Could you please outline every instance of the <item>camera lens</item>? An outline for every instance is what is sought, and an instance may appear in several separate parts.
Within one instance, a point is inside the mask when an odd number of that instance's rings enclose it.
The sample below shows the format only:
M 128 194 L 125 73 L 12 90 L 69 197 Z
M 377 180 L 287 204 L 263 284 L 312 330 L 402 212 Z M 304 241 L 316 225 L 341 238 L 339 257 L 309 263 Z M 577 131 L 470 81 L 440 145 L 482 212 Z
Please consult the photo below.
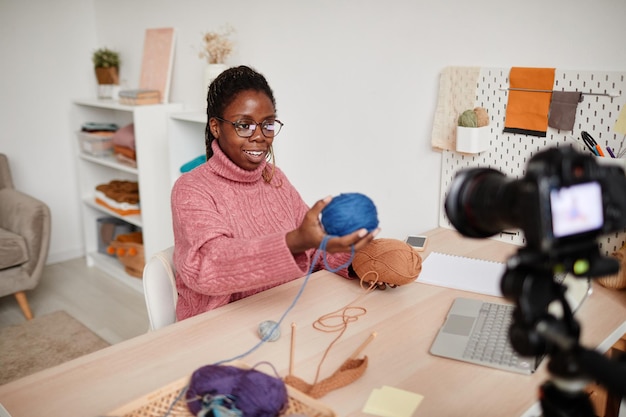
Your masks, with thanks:
M 512 181 L 506 179 L 505 175 L 498 171 L 488 168 L 473 168 L 459 171 L 453 180 L 445 201 L 445 211 L 453 226 L 462 234 L 469 237 L 482 238 L 494 235 L 505 229 L 517 226 L 509 217 L 515 202 L 515 196 L 511 185 Z

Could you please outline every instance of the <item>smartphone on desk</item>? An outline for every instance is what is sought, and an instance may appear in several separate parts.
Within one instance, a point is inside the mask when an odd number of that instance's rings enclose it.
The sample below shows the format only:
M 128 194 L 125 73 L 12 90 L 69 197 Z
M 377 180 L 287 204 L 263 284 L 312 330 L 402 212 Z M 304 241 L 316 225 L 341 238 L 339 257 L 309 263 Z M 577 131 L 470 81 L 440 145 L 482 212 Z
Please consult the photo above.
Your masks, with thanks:
M 411 246 L 417 251 L 422 251 L 425 249 L 427 241 L 427 236 L 419 235 L 408 235 L 406 239 L 405 238 L 405 242 Z

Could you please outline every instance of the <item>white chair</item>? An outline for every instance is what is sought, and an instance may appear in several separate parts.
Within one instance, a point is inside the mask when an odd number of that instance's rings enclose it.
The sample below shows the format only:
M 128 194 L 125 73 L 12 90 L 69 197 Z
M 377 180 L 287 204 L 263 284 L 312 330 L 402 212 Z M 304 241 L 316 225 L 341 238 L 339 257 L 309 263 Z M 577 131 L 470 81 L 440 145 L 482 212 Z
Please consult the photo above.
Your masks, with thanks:
M 170 247 L 153 255 L 146 264 L 143 271 L 143 282 L 144 294 L 151 330 L 156 330 L 176 322 L 176 307 L 178 296 L 175 281 L 175 268 L 172 260 L 174 247 Z

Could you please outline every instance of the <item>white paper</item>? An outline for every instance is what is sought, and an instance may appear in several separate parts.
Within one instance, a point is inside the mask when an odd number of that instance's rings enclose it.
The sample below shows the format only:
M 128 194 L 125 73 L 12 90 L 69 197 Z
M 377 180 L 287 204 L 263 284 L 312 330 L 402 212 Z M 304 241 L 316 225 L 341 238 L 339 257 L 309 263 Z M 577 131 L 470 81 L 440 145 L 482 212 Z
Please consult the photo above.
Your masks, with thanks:
M 494 262 L 458 256 L 432 252 L 428 256 L 422 265 L 422 270 L 417 278 L 417 282 L 441 286 L 456 289 L 489 295 L 502 297 L 502 293 L 500 289 L 500 282 L 503 274 L 506 268 L 504 263 Z

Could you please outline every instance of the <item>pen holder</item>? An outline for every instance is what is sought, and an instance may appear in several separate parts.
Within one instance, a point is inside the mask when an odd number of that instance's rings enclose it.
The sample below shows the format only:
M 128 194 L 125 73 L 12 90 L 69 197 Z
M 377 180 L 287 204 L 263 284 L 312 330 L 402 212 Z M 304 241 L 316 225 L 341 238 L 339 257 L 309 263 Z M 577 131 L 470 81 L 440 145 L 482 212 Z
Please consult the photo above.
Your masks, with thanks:
M 456 148 L 457 152 L 474 154 L 472 153 L 479 153 L 488 149 L 489 147 L 489 126 L 479 127 L 469 127 L 457 126 L 456 137 Z
M 624 158 L 613 158 L 607 155 L 603 157 L 597 156 L 594 157 L 595 159 L 599 165 L 616 166 L 620 167 L 625 170 L 626 170 L 626 159 Z

